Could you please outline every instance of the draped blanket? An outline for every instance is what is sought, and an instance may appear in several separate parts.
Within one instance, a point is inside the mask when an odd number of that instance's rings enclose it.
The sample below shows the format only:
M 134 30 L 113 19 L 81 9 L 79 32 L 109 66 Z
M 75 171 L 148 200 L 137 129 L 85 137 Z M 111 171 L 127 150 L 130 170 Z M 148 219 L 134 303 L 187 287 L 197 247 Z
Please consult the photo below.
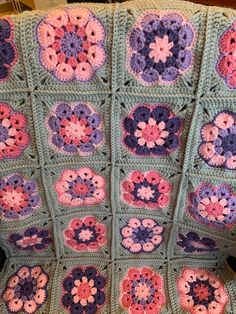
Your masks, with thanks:
M 0 274 L 0 313 L 53 314 L 154 314 L 163 313 L 236 314 L 236 278 L 224 261 L 228 255 L 236 255 L 236 11 L 202 6 L 180 1 L 140 1 L 129 1 L 122 4 L 75 4 L 48 11 L 26 12 L 19 16 L 0 17 L 0 245 L 5 252 L 7 260 Z

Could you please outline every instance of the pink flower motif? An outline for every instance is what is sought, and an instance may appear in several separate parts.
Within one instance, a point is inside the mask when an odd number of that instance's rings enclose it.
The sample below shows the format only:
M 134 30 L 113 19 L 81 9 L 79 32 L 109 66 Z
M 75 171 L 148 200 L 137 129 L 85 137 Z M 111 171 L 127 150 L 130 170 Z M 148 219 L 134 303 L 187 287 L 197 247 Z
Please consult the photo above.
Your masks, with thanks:
M 220 111 L 215 117 L 212 121 L 204 125 L 201 130 L 201 135 L 202 141 L 199 147 L 199 154 L 202 159 L 209 165 L 214 167 L 218 167 L 225 168 L 231 170 L 236 170 L 236 115 L 234 112 L 226 111 Z
M 156 171 L 142 172 L 138 171 L 134 171 L 130 173 L 128 178 L 121 182 L 121 196 L 124 202 L 133 207 L 142 207 L 151 210 L 155 210 L 166 207 L 170 201 L 170 195 L 172 187 L 170 183 L 162 178 L 160 174 Z
M 225 185 L 213 186 L 206 183 L 202 183 L 194 192 L 189 195 L 189 203 L 187 209 L 193 218 L 199 222 L 208 226 L 221 229 L 231 228 L 235 225 L 236 221 L 236 195 L 232 191 L 232 187 Z
M 40 60 L 43 67 L 54 75 L 59 80 L 65 82 L 76 80 L 83 82 L 91 81 L 96 71 L 102 67 L 105 61 L 106 55 L 104 47 L 105 35 L 105 31 L 103 26 L 99 20 L 95 17 L 91 11 L 86 8 L 68 8 L 66 9 L 58 9 L 51 12 L 39 23 L 37 30 L 37 37 L 40 50 Z
M 97 222 L 96 217 L 88 216 L 80 219 L 76 218 L 72 219 L 70 223 L 68 228 L 64 230 L 64 236 L 65 244 L 73 250 L 77 252 L 94 251 L 98 251 L 101 247 L 105 245 L 107 241 L 106 232 L 106 227 L 104 224 Z
M 37 312 L 42 306 L 46 301 L 48 296 L 47 291 L 48 276 L 44 271 L 41 266 L 36 266 L 31 267 L 29 266 L 22 266 L 14 275 L 10 277 L 7 283 L 7 286 L 3 292 L 2 297 L 7 307 L 9 313 L 18 313 L 33 314 Z
M 92 154 L 102 144 L 104 139 L 103 130 L 103 126 L 100 115 L 96 112 L 93 109 L 88 103 L 72 103 L 74 104 L 61 103 L 57 104 L 46 119 L 46 127 L 48 127 L 50 142 L 54 149 L 55 149 L 61 153 L 68 154 L 76 154 L 84 156 Z
M 25 219 L 33 214 L 34 211 L 40 206 L 41 200 L 37 190 L 37 186 L 36 182 L 32 181 L 28 181 L 24 179 L 21 175 L 17 174 L 13 174 L 7 177 L 0 178 L 0 219 L 8 221 L 18 220 Z
M 156 105 L 138 104 L 130 114 L 124 119 L 123 124 L 124 128 L 123 133 L 123 141 L 126 147 L 135 155 L 140 156 L 162 157 L 170 154 L 180 146 L 180 138 L 182 131 L 182 121 L 179 117 L 174 115 L 172 111 L 165 105 Z
M 179 294 L 180 302 L 182 309 L 188 313 L 195 314 L 199 313 L 210 314 L 223 314 L 225 313 L 224 309 L 229 300 L 229 297 L 224 285 L 219 278 L 214 275 L 206 270 L 202 269 L 195 269 L 187 268 L 182 271 L 181 275 L 177 281 L 177 285 Z
M 25 115 L 19 112 L 15 112 L 8 104 L 4 103 L 0 103 L 0 161 L 4 159 L 14 159 L 20 157 L 25 149 L 27 148 L 30 142 L 30 138 L 28 132 L 26 131 L 27 123 L 27 119 Z
M 163 35 L 165 36 L 163 38 L 157 37 L 155 38 L 155 42 L 151 43 L 149 46 L 149 47 L 151 50 L 149 57 L 154 59 L 154 60 L 157 64 L 159 61 L 166 62 L 168 57 L 170 57 L 174 54 L 170 51 L 174 44 L 172 43 L 174 42 L 169 42 L 169 39 L 167 35 Z
M 120 303 L 123 308 L 130 314 L 159 314 L 161 311 L 165 303 L 165 297 L 163 279 L 161 275 L 152 269 L 148 267 L 141 268 L 130 268 L 124 277 L 121 283 L 120 288 Z
M 236 52 L 235 54 L 236 48 L 236 36 L 235 21 L 221 36 L 219 40 L 219 53 L 220 51 L 219 58 L 217 64 L 216 69 L 219 75 L 224 79 L 226 83 L 229 88 L 234 89 L 236 88 Z
M 141 253 L 139 252 L 149 253 L 157 249 L 163 241 L 164 228 L 159 226 L 156 220 L 145 218 L 147 219 L 139 219 L 134 217 L 129 219 L 128 223 L 123 226 L 120 231 L 122 237 L 122 241 L 121 243 L 123 247 L 132 253 Z
M 58 199 L 59 203 L 69 206 L 73 207 L 91 205 L 96 205 L 101 203 L 105 198 L 105 178 L 97 174 L 90 168 L 80 168 L 79 170 L 73 170 L 67 169 L 63 171 L 59 179 L 55 185 L 55 189 L 58 195 Z

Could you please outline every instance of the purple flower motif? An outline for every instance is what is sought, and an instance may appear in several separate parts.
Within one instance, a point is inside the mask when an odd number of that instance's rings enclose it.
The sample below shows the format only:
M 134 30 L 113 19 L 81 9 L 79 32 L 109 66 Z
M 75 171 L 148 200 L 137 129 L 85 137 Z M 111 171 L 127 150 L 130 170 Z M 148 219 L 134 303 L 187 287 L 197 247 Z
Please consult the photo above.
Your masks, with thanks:
M 182 130 L 182 122 L 180 118 L 175 116 L 167 106 L 163 105 L 153 105 L 139 104 L 132 112 L 129 116 L 125 118 L 123 122 L 124 130 L 124 143 L 133 154 L 141 156 L 152 156 L 156 157 L 161 156 L 165 156 L 171 153 L 178 148 L 180 142 L 179 138 Z
M 0 178 L 0 218 L 4 220 L 18 220 L 25 219 L 33 214 L 33 213 L 40 204 L 41 200 L 37 190 L 37 184 L 33 181 L 26 181 L 21 175 L 17 174 L 12 175 L 4 178 Z
M 224 110 L 218 113 L 213 120 L 203 126 L 201 130 L 201 137 L 202 141 L 199 147 L 198 152 L 200 156 L 209 166 L 225 168 L 231 170 L 236 170 L 236 113 Z
M 50 142 L 54 148 L 61 153 L 68 154 L 76 154 L 84 156 L 91 155 L 103 143 L 104 137 L 102 129 L 103 127 L 100 115 L 92 109 L 90 105 L 86 103 L 80 103 L 72 104 L 60 103 L 59 102 L 46 120 L 46 125 L 49 131 L 50 138 Z
M 120 231 L 122 237 L 122 241 L 121 243 L 123 247 L 132 253 L 138 253 L 142 252 L 145 253 L 149 253 L 155 250 L 160 246 L 163 241 L 164 228 L 160 226 L 155 220 L 151 219 L 139 219 L 134 217 L 129 219 L 128 223 L 121 228 Z
M 52 243 L 52 238 L 48 230 L 46 229 L 42 229 L 35 227 L 30 227 L 25 230 L 22 234 L 16 233 L 10 235 L 8 241 L 18 249 L 24 251 L 35 251 L 39 252 L 44 250 L 46 247 Z
M 189 194 L 189 203 L 187 209 L 190 214 L 194 219 L 203 224 L 219 229 L 231 228 L 235 225 L 236 221 L 236 195 L 232 191 L 231 187 L 226 185 L 215 186 L 206 183 L 202 183 L 194 192 Z
M 63 281 L 63 287 L 62 304 L 65 308 L 68 313 L 73 314 L 91 314 L 100 313 L 101 308 L 103 307 L 106 301 L 105 291 L 106 287 L 106 281 L 105 277 L 100 274 L 96 267 L 92 266 L 86 266 L 84 267 L 77 267 L 71 271 Z
M 194 232 L 189 232 L 185 235 L 183 234 L 179 234 L 179 241 L 177 241 L 177 245 L 181 247 L 185 253 L 198 253 L 216 251 L 219 249 L 217 248 L 214 240 L 210 238 L 206 237 L 200 238 L 198 234 Z
M 194 41 L 194 31 L 192 25 L 181 15 L 175 12 L 169 13 L 154 10 L 146 12 L 138 20 L 134 27 L 129 31 L 127 40 L 128 58 L 128 71 L 133 74 L 140 83 L 147 86 L 151 86 L 161 84 L 173 84 L 184 72 L 188 70 L 192 63 L 193 58 L 191 49 Z
M 15 47 L 13 41 L 13 31 L 14 29 L 13 24 L 10 18 L 2 18 L 4 19 L 0 19 L 0 83 L 6 80 L 10 74 L 11 70 L 11 67 L 15 64 L 17 57 L 17 55 Z

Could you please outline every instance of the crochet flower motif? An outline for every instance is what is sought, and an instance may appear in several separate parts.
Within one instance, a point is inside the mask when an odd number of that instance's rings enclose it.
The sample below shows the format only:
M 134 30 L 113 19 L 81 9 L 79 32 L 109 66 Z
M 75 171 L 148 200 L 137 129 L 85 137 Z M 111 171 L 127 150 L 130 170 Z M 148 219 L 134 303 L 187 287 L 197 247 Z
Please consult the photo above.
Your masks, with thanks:
M 90 266 L 82 267 L 82 266 L 74 269 L 65 279 L 63 283 L 63 290 L 62 303 L 63 305 L 69 313 L 74 314 L 78 313 L 85 314 L 99 313 L 104 304 L 106 300 L 105 295 L 105 289 L 106 283 L 105 279 L 94 266 Z
M 216 245 L 214 240 L 210 238 L 206 237 L 204 237 L 200 238 L 200 237 L 197 233 L 193 232 L 189 232 L 185 235 L 183 234 L 179 234 L 179 241 L 177 241 L 177 245 L 181 247 L 184 252 L 189 253 L 199 253 L 217 251 Z
M 221 36 L 219 40 L 219 57 L 216 68 L 219 75 L 224 79 L 226 83 L 229 88 L 234 89 L 236 88 L 236 56 L 235 52 L 236 48 L 236 20 Z
M 236 195 L 232 191 L 231 187 L 226 185 L 214 186 L 210 184 L 204 183 L 197 188 L 195 192 L 190 193 L 189 198 L 189 203 L 187 209 L 193 218 L 199 222 L 208 226 L 220 229 L 232 228 L 236 222 Z
M 122 237 L 122 241 L 121 243 L 123 247 L 132 253 L 138 253 L 142 252 L 144 253 L 148 253 L 152 252 L 158 248 L 163 241 L 164 228 L 159 226 L 156 220 L 150 219 L 139 219 L 134 217 L 129 219 L 128 223 L 121 228 L 120 231 Z
M 228 111 L 220 111 L 212 121 L 204 125 L 201 130 L 201 135 L 202 141 L 199 147 L 199 154 L 202 159 L 209 165 L 214 167 L 218 167 L 225 168 L 231 170 L 236 170 L 236 113 Z
M 4 159 L 14 159 L 21 156 L 23 152 L 29 144 L 30 140 L 29 136 L 26 130 L 27 123 L 27 119 L 25 115 L 19 112 L 15 112 L 8 104 L 4 103 L 0 103 L 0 161 Z
M 99 19 L 95 17 L 91 11 L 86 8 L 78 8 L 64 9 L 57 9 L 48 14 L 39 24 L 37 28 L 37 37 L 40 48 L 40 58 L 42 66 L 51 73 L 59 80 L 65 82 L 76 80 L 83 82 L 87 82 L 91 80 L 97 70 L 104 64 L 106 56 L 104 48 L 105 34 L 104 28 Z
M 77 218 L 72 219 L 70 223 L 68 228 L 64 232 L 64 236 L 65 244 L 73 250 L 78 252 L 91 251 L 98 251 L 101 247 L 105 245 L 107 241 L 106 234 L 106 226 L 103 224 L 97 222 L 96 217 L 88 216 L 81 219 Z
M 105 181 L 104 177 L 97 174 L 90 168 L 81 168 L 77 170 L 73 170 L 67 169 L 63 171 L 58 181 L 56 182 L 55 189 L 58 195 L 58 199 L 59 203 L 69 206 L 73 207 L 85 205 L 95 205 L 100 203 L 104 200 L 105 196 Z
M 20 313 L 33 314 L 37 312 L 47 300 L 47 290 L 48 276 L 44 271 L 41 266 L 36 265 L 32 267 L 28 266 L 22 266 L 14 275 L 10 277 L 8 281 L 7 286 L 3 292 L 2 297 L 6 304 L 9 313 Z
M 42 229 L 35 227 L 30 227 L 25 230 L 22 234 L 20 233 L 15 233 L 10 235 L 8 239 L 10 243 L 16 247 L 18 249 L 24 251 L 35 251 L 39 252 L 42 251 L 49 246 L 52 242 L 52 238 L 48 230 L 46 229 Z
M 175 116 L 168 107 L 161 105 L 153 105 L 139 104 L 132 112 L 130 115 L 125 118 L 123 122 L 124 130 L 124 143 L 129 150 L 134 154 L 140 156 L 152 156 L 154 157 L 165 156 L 171 153 L 178 148 L 180 142 L 179 137 L 180 137 L 182 123 L 180 118 Z
M 1 18 L 0 21 L 0 83 L 4 82 L 9 76 L 11 73 L 11 69 L 16 62 L 17 58 L 17 55 L 15 46 L 13 42 L 14 36 L 14 27 L 12 22 L 10 18 Z
M 63 103 L 61 103 L 56 105 L 55 109 L 50 114 L 46 121 L 46 125 L 49 131 L 50 137 L 50 142 L 54 148 L 61 153 L 72 154 L 76 154 L 84 156 L 92 154 L 102 143 L 104 138 L 102 130 L 102 124 L 100 115 L 93 110 L 87 103 L 77 103 L 74 105 Z
M 121 287 L 120 302 L 122 307 L 130 314 L 159 314 L 165 303 L 165 295 L 164 290 L 163 279 L 161 275 L 157 273 L 152 269 L 147 267 L 141 268 L 130 268 L 121 283 Z
M 140 17 L 134 27 L 129 31 L 127 39 L 128 59 L 128 69 L 130 73 L 134 75 L 141 84 L 147 86 L 152 86 L 160 84 L 173 84 L 183 73 L 189 69 L 192 63 L 193 57 L 191 49 L 194 41 L 194 31 L 192 25 L 180 14 L 176 12 L 162 12 L 154 10 L 145 12 L 143 16 Z
M 180 302 L 183 309 L 189 313 L 194 314 L 198 313 L 211 314 L 211 313 L 218 314 L 223 314 L 225 313 L 224 309 L 229 299 L 228 294 L 225 289 L 224 284 L 216 276 L 205 270 L 201 269 L 194 269 L 188 268 L 184 269 L 180 277 L 178 278 L 177 285 L 179 292 Z
M 166 207 L 170 201 L 170 193 L 172 188 L 170 183 L 161 177 L 160 173 L 155 171 L 143 172 L 138 171 L 134 171 L 130 173 L 128 178 L 121 182 L 121 196 L 124 202 L 133 207 L 142 207 L 151 210 L 155 210 Z
M 4 178 L 0 178 L 0 219 L 5 220 L 20 220 L 25 219 L 33 214 L 34 211 L 39 207 L 41 200 L 37 190 L 37 186 L 36 182 L 32 181 L 28 181 L 24 179 L 21 175 L 17 174 L 12 175 Z

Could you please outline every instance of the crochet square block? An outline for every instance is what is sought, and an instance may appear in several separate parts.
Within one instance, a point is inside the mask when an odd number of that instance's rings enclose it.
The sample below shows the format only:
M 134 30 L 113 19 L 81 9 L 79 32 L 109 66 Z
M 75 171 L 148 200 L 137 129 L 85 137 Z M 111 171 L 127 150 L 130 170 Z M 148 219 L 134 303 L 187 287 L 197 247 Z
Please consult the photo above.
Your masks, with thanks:
M 64 163 L 48 167 L 46 173 L 47 184 L 53 189 L 50 195 L 51 205 L 55 212 L 55 215 L 59 217 L 68 213 L 68 208 L 70 213 L 78 213 L 76 212 L 86 213 L 90 209 L 95 210 L 107 214 L 111 212 L 109 191 L 110 189 L 110 165 L 103 162 L 90 163 L 92 164 L 82 163 Z M 87 180 L 86 176 L 89 172 L 89 177 Z
M 55 10 L 52 14 L 44 15 L 39 12 L 34 15 L 27 14 L 22 18 L 23 28 L 27 30 L 22 39 L 23 51 L 25 58 L 26 67 L 29 74 L 29 84 L 33 90 L 53 90 L 57 91 L 64 90 L 65 81 L 72 91 L 78 91 L 85 92 L 89 89 L 94 91 L 109 90 L 111 83 L 111 40 L 113 24 L 112 19 L 112 11 L 110 7 L 103 4 L 98 4 L 91 7 L 85 4 L 83 11 L 85 21 L 78 24 L 75 23 L 78 14 L 77 7 L 73 6 L 65 10 Z M 62 48 L 60 57 L 55 59 L 55 52 Z M 56 39 L 53 34 L 61 27 L 62 32 L 58 33 Z M 79 39 L 72 34 L 79 33 Z M 105 25 L 109 27 L 110 32 L 105 29 Z M 80 54 L 77 61 L 75 57 Z M 84 32 L 87 26 L 87 33 Z
M 111 102 L 111 97 L 107 94 L 100 93 L 88 96 L 84 94 L 74 93 L 65 93 L 60 94 L 35 93 L 34 104 L 36 111 L 37 121 L 39 121 L 38 129 L 39 139 L 41 146 L 41 153 L 48 164 L 52 165 L 56 162 L 84 162 L 87 156 L 92 160 L 97 161 L 110 161 L 110 122 L 109 122 Z M 80 132 L 79 137 L 76 137 L 77 132 Z M 50 100 L 47 98 L 50 94 Z
M 191 120 L 195 104 L 191 97 L 181 98 L 158 95 L 154 97 L 139 95 L 135 95 L 123 93 L 119 93 L 115 101 L 115 126 L 118 131 L 114 134 L 115 140 L 120 145 L 115 145 L 117 159 L 121 162 L 128 162 L 146 164 L 156 164 L 156 159 L 159 159 L 162 165 L 171 165 L 175 167 L 183 166 L 184 150 L 186 143 Z M 141 125 L 144 119 L 147 120 L 139 132 L 139 125 Z M 158 142 L 154 142 L 159 135 L 164 138 Z M 166 144 L 164 145 L 165 138 Z
M 0 78 L 1 83 L 0 88 L 0 93 L 7 94 L 10 98 L 11 94 L 11 91 L 19 92 L 28 91 L 28 83 L 26 74 L 26 70 L 24 64 L 24 58 L 22 53 L 21 40 L 21 16 L 12 16 L 10 17 L 4 17 L 1 21 L 1 28 L 3 32 L 1 36 L 1 55 Z
M 99 259 L 95 258 L 80 258 L 78 263 L 78 259 L 74 258 L 66 259 L 63 262 L 59 262 L 56 269 L 57 273 L 53 280 L 54 288 L 52 294 L 52 298 L 55 298 L 56 302 L 53 303 L 50 310 L 55 312 L 68 313 L 68 308 L 71 309 L 70 297 L 74 291 L 75 293 L 80 281 L 81 285 L 80 284 L 81 288 L 86 288 L 86 283 L 91 283 L 91 288 L 95 288 L 93 294 L 96 298 L 96 301 L 99 297 L 99 304 L 95 301 L 93 306 L 96 306 L 102 310 L 102 313 L 108 314 L 111 310 L 111 306 L 109 301 L 111 297 L 110 289 L 111 283 L 111 266 L 104 260 L 100 258 Z M 77 304 L 76 311 L 82 306 L 80 302 Z M 61 299 L 57 299 L 57 295 L 62 295 Z
M 130 214 L 126 213 L 128 214 L 122 215 L 118 214 L 116 222 L 116 234 L 118 235 L 116 239 L 117 258 L 121 259 L 126 258 L 152 258 L 161 259 L 166 258 L 167 254 L 168 239 L 169 239 L 171 227 L 171 223 L 166 219 L 153 217 L 153 215 L 149 213 L 142 215 L 138 214 Z
M 205 29 L 206 25 L 206 18 L 204 10 L 200 12 L 198 6 L 189 6 L 183 15 L 181 11 L 181 3 L 161 3 L 157 6 L 155 2 L 143 3 L 136 1 L 132 7 L 125 3 L 115 15 L 115 21 L 117 28 L 114 55 L 118 61 L 115 67 L 117 74 L 117 80 L 114 84 L 118 90 L 128 91 L 133 93 L 140 92 L 146 94 L 148 85 L 149 89 L 148 95 L 154 95 L 158 93 L 165 95 L 167 90 L 169 95 L 194 95 L 196 88 L 199 75 L 198 63 L 201 61 L 204 38 L 203 32 L 199 32 L 199 29 Z M 182 37 L 177 38 L 178 34 L 175 29 L 168 24 L 172 17 L 173 10 L 179 27 L 182 27 L 183 32 L 184 42 L 182 42 Z M 160 48 L 161 54 L 156 56 L 152 55 L 152 51 L 158 51 Z M 148 25 L 149 21 L 155 20 L 153 28 Z M 162 34 L 160 40 L 155 39 L 156 34 Z M 175 37 L 174 44 L 167 44 Z M 178 53 L 181 45 L 181 54 Z M 165 50 L 161 48 L 166 46 Z
M 149 166 L 140 164 L 136 165 L 128 166 L 121 164 L 120 167 L 115 169 L 114 177 L 118 179 L 115 183 L 115 196 L 116 212 L 124 214 L 128 213 L 137 214 L 135 213 L 144 214 L 149 214 L 155 217 L 165 217 L 167 220 L 172 218 L 175 207 L 177 188 L 180 178 L 180 174 L 176 168 L 156 166 L 149 167 Z M 119 198 L 121 200 L 118 205 Z
M 88 258 L 93 257 L 91 256 L 105 258 L 109 259 L 112 253 L 111 232 L 112 228 L 112 224 L 111 215 L 108 213 L 104 213 L 98 210 L 97 212 L 94 210 L 88 209 L 86 213 L 82 213 L 78 210 L 75 214 L 68 214 L 60 218 L 58 218 L 60 230 L 58 230 L 60 234 L 60 245 L 64 247 L 63 257 L 67 258 L 71 257 L 83 257 L 87 256 Z
M 0 159 L 1 163 L 5 168 L 18 167 L 25 165 L 37 165 L 38 161 L 38 155 L 35 132 L 31 96 L 27 93 L 23 93 L 15 92 L 11 94 L 0 93 L 0 105 L 1 115 L 0 119 L 1 127 L 1 134 L 0 134 L 2 149 L 1 147 Z
M 234 97 L 235 95 L 234 66 L 235 58 L 232 54 L 232 50 L 234 46 L 235 31 L 234 27 L 236 18 L 235 11 L 228 9 L 224 12 L 220 12 L 214 8 L 210 8 L 211 13 L 208 20 L 208 32 L 209 36 L 206 37 L 205 47 L 206 51 L 203 57 L 202 64 L 203 73 L 201 82 L 199 88 L 202 97 L 209 97 L 213 96 L 224 97 L 227 93 L 227 97 Z
M 124 263 L 118 262 L 115 264 L 114 273 L 114 284 L 116 288 L 114 291 L 114 296 L 116 301 L 113 305 L 113 313 L 125 313 L 133 308 L 141 308 L 137 302 L 136 304 L 137 297 L 135 296 L 139 294 L 139 288 L 142 288 L 142 285 L 148 284 L 150 288 L 145 291 L 148 296 L 150 292 L 150 304 L 147 305 L 147 309 L 153 309 L 165 311 L 168 313 L 172 311 L 171 310 L 169 299 L 166 298 L 166 284 L 167 266 L 165 262 L 160 260 L 150 259 L 145 263 L 141 260 L 136 259 L 131 261 L 132 263 L 128 261 Z M 154 291 L 158 286 L 158 301 L 153 305 L 153 296 L 150 291 Z

